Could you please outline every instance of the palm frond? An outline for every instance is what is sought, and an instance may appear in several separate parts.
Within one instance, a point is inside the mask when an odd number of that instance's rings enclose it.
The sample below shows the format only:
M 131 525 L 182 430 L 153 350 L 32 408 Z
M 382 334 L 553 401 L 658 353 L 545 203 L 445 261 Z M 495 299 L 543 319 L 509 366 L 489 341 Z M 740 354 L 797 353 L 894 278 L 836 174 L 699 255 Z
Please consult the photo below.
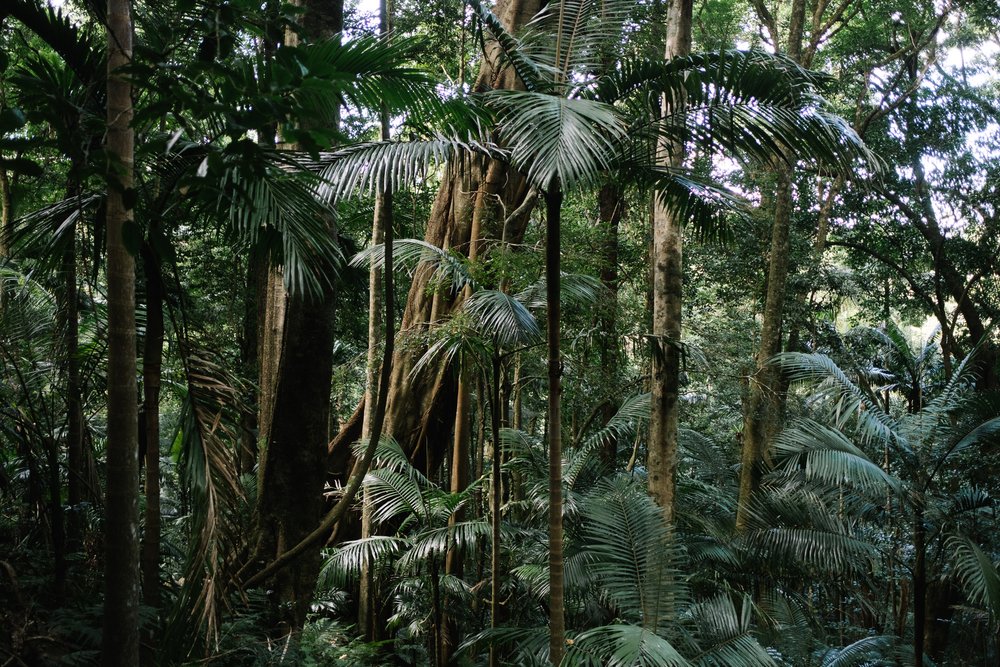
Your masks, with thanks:
M 730 665 L 739 665 L 749 667 L 776 667 L 774 660 L 751 634 L 751 622 L 753 605 L 748 597 L 743 597 L 739 610 L 729 595 L 720 595 L 709 600 L 693 605 L 687 612 L 695 627 L 694 633 L 700 648 L 699 654 L 692 658 L 692 664 L 705 667 L 726 667 Z
M 470 137 L 464 140 L 456 138 L 439 137 L 433 139 L 414 141 L 387 141 L 356 144 L 331 153 L 323 153 L 315 166 L 319 174 L 328 183 L 319 189 L 321 197 L 330 200 L 336 200 L 358 190 L 393 192 L 413 184 L 426 177 L 430 169 L 470 153 L 479 154 L 498 159 L 505 159 L 506 152 L 494 145 Z
M 421 239 L 396 239 L 393 243 L 393 260 L 395 268 L 403 268 L 411 272 L 420 264 L 432 266 L 435 272 L 429 281 L 436 284 L 449 287 L 453 293 L 458 293 L 467 285 L 477 287 L 465 259 L 454 252 L 442 249 Z M 380 269 L 384 267 L 385 259 L 384 244 L 377 244 L 358 253 L 350 260 L 350 265 L 355 267 L 368 264 Z
M 379 525 L 401 515 L 410 515 L 423 518 L 427 509 L 422 489 L 419 483 L 406 474 L 384 469 L 370 472 L 363 481 L 366 493 L 372 504 L 372 520 L 375 525 Z
M 473 293 L 462 306 L 463 311 L 470 315 L 481 335 L 493 339 L 502 347 L 529 344 L 538 340 L 541 334 L 538 324 L 531 312 L 517 299 L 502 291 L 484 289 Z
M 283 267 L 283 279 L 290 292 L 315 297 L 324 293 L 344 260 L 332 225 L 334 210 L 317 196 L 320 181 L 308 171 L 288 169 L 284 157 L 274 151 L 264 150 L 249 142 L 239 142 L 226 148 L 227 157 L 219 158 L 225 163 L 220 174 L 216 193 L 209 191 L 202 193 L 223 215 L 227 215 L 236 238 L 250 246 L 261 244 L 270 248 L 276 261 Z M 265 160 L 264 165 L 243 160 L 243 151 L 255 160 Z
M 647 392 L 629 397 L 623 402 L 615 414 L 605 425 L 582 441 L 581 447 L 585 449 L 598 445 L 604 445 L 611 441 L 630 438 L 634 435 L 637 425 L 649 419 L 650 402 L 651 394 Z
M 850 570 L 864 570 L 875 556 L 875 548 L 867 542 L 843 533 L 804 527 L 774 527 L 749 532 L 745 539 L 747 545 L 758 557 L 776 563 L 795 564 L 796 566 L 834 573 Z
M 526 27 L 526 33 L 523 40 L 527 51 L 535 61 L 545 63 L 547 69 L 558 72 L 563 82 L 587 77 L 593 72 L 605 70 L 616 55 L 622 51 L 625 25 L 635 9 L 635 4 L 626 0 L 559 0 L 545 5 Z
M 946 543 L 951 556 L 955 574 L 969 600 L 986 608 L 994 619 L 1000 618 L 1000 575 L 995 564 L 979 546 L 966 536 L 951 536 Z
M 435 340 L 417 361 L 410 372 L 410 377 L 415 377 L 434 364 L 449 366 L 456 362 L 460 364 L 485 365 L 494 352 L 492 343 L 469 325 L 465 318 L 453 318 L 433 333 Z
M 547 82 L 551 80 L 551 76 L 545 76 L 538 64 L 527 55 L 521 43 L 515 36 L 508 32 L 502 21 L 492 12 L 482 0 L 471 0 L 471 6 L 477 17 L 489 31 L 500 47 L 505 57 L 511 64 L 527 90 L 540 90 L 546 87 Z
M 563 307 L 585 306 L 594 304 L 605 293 L 606 289 L 599 279 L 585 274 L 561 273 L 560 278 L 560 302 Z M 543 309 L 547 307 L 547 294 L 546 281 L 544 276 L 515 295 L 516 299 L 530 309 Z
M 641 626 L 636 625 L 616 624 L 589 629 L 579 634 L 568 649 L 563 662 L 564 665 L 595 667 L 603 665 L 610 667 L 691 667 L 692 663 L 687 660 L 672 646 L 668 640 Z
M 473 549 L 478 543 L 490 540 L 492 528 L 488 521 L 465 521 L 423 531 L 414 537 L 411 548 L 396 561 L 396 568 L 401 571 L 416 571 L 431 558 L 442 559 L 452 547 L 462 551 Z
M 729 221 L 734 216 L 745 218 L 749 213 L 748 201 L 723 186 L 700 177 L 689 169 L 659 166 L 652 169 L 657 196 L 663 205 L 686 224 L 691 226 L 700 242 L 728 243 L 733 236 Z
M 343 543 L 333 550 L 324 563 L 318 579 L 318 587 L 345 587 L 359 578 L 364 567 L 370 567 L 381 562 L 392 562 L 409 547 L 408 540 L 394 537 L 374 535 L 370 537 Z
M 85 214 L 94 210 L 104 199 L 103 194 L 91 192 L 63 199 L 42 207 L 16 219 L 11 240 L 19 255 L 28 253 L 37 258 L 39 271 L 46 272 L 54 270 L 57 264 L 61 260 L 63 248 L 73 240 L 69 232 Z
M 961 454 L 970 447 L 977 445 L 997 442 L 997 438 L 1000 437 L 1000 417 L 996 417 L 978 425 L 963 434 L 961 432 L 950 442 L 944 443 L 943 447 L 944 451 L 937 460 L 938 467 L 950 458 Z
M 877 635 L 863 638 L 844 647 L 831 649 L 825 652 L 822 657 L 822 667 L 871 667 L 896 664 L 892 657 L 885 655 L 896 639 L 890 636 Z
M 584 471 L 592 468 L 593 455 L 596 451 L 612 442 L 624 441 L 634 437 L 641 424 L 649 419 L 650 393 L 644 393 L 630 397 L 624 401 L 614 416 L 602 427 L 584 439 L 577 447 L 573 448 L 572 454 L 563 469 L 563 480 L 567 488 L 574 489 Z
M 911 449 L 907 443 L 900 441 L 896 422 L 883 411 L 876 400 L 852 381 L 840 367 L 825 354 L 789 352 L 776 355 L 771 362 L 779 366 L 792 382 L 799 382 L 816 386 L 819 391 L 818 396 L 825 399 L 830 408 L 835 425 L 840 429 L 855 418 L 859 436 L 863 444 L 874 442 L 893 444 L 909 453 Z
M 174 646 L 190 650 L 200 631 L 211 644 L 218 640 L 220 618 L 246 546 L 246 533 L 239 517 L 243 515 L 244 493 L 237 471 L 236 445 L 239 441 L 239 419 L 248 409 L 241 400 L 246 391 L 209 352 L 186 345 L 184 349 L 187 385 L 183 398 L 181 423 L 177 442 L 182 479 L 192 495 L 192 541 L 185 568 L 184 583 L 171 611 L 166 633 Z
M 390 434 L 382 434 L 377 445 L 373 460 L 372 466 L 374 470 L 386 469 L 401 474 L 414 481 L 423 488 L 429 488 L 432 484 L 422 473 L 411 464 L 409 458 L 400 445 Z M 358 457 L 362 456 L 368 445 L 368 439 L 360 439 L 352 444 L 353 456 Z
M 821 482 L 832 485 L 849 484 L 868 491 L 884 491 L 887 487 L 898 493 L 901 488 L 900 482 L 875 463 L 860 449 L 853 445 L 843 433 L 812 420 L 805 419 L 797 421 L 782 431 L 774 441 L 773 445 L 777 459 L 784 462 L 784 470 L 790 474 L 801 471 L 807 480 Z
M 514 648 L 518 659 L 516 664 L 523 665 L 541 664 L 548 657 L 548 628 L 540 627 L 521 628 L 515 627 L 489 628 L 470 637 L 459 646 L 457 653 L 461 655 L 470 652 L 475 652 L 485 645 L 500 646 L 510 646 Z
M 663 522 L 662 513 L 643 490 L 638 488 L 628 477 L 600 481 L 582 514 L 586 519 L 584 534 L 587 541 L 592 575 L 623 617 L 635 621 L 653 632 L 685 595 L 683 583 L 675 570 L 677 554 L 669 539 L 669 531 Z
M 414 111 L 433 114 L 439 110 L 440 102 L 431 77 L 423 70 L 403 65 L 415 51 L 418 45 L 417 40 L 371 36 L 353 36 L 349 41 L 337 36 L 330 39 L 318 41 L 279 50 L 279 59 L 291 60 L 303 74 L 303 85 L 294 87 L 293 98 L 305 113 L 330 116 L 344 102 L 359 108 L 377 109 L 384 105 L 392 112 Z
M 614 107 L 601 102 L 579 99 L 567 99 L 537 92 L 499 91 L 488 93 L 488 104 L 497 110 L 499 143 L 510 147 L 510 162 L 536 187 L 547 191 L 555 182 L 565 189 L 596 182 L 600 173 L 610 167 L 627 133 L 626 124 Z

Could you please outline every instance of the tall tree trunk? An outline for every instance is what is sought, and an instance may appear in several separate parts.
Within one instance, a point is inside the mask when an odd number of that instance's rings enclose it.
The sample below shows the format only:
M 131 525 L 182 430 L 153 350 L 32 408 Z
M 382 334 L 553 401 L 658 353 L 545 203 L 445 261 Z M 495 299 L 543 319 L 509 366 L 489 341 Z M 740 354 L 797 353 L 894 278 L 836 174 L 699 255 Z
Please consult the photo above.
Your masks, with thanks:
M 160 446 L 159 401 L 164 334 L 163 291 L 159 262 L 148 242 L 144 247 L 142 255 L 146 284 L 146 324 L 143 353 L 143 398 L 144 430 L 146 447 L 145 464 L 145 526 L 141 556 L 143 587 L 143 604 L 157 610 L 160 603 Z M 156 234 L 155 225 L 151 224 L 150 234 Z M 149 645 L 154 638 L 152 634 L 145 641 Z M 155 652 L 155 645 L 149 648 Z
M 678 405 L 681 352 L 681 315 L 683 284 L 682 261 L 682 245 L 683 219 L 665 208 L 657 196 L 653 211 L 653 315 L 652 392 L 648 463 L 648 481 L 650 493 L 661 508 L 666 522 L 672 523 L 674 515 L 675 480 L 677 463 Z M 665 56 L 667 60 L 690 54 L 691 44 L 692 0 L 671 0 L 667 11 Z M 659 148 L 660 160 L 677 167 L 683 162 L 684 146 L 665 142 Z M 665 97 L 662 104 L 663 116 L 671 112 Z
M 926 619 L 926 526 L 924 516 L 924 500 L 921 493 L 915 500 L 914 509 L 914 532 L 913 539 L 914 554 L 913 585 L 913 619 L 914 626 L 913 633 L 914 665 L 923 665 Z
M 470 484 L 470 463 L 472 392 L 473 377 L 467 362 L 459 360 L 452 450 L 451 454 L 450 489 L 452 493 L 459 493 Z M 474 265 L 479 256 L 479 243 L 485 206 L 479 204 L 473 212 L 470 233 L 468 255 L 470 263 Z M 462 556 L 458 549 L 450 549 L 446 559 L 446 572 L 457 577 L 462 577 Z M 460 509 L 448 518 L 450 526 L 465 519 L 464 509 Z M 468 300 L 472 294 L 472 286 L 466 286 L 461 299 Z M 450 657 L 450 648 L 446 651 L 442 646 L 442 660 L 446 662 Z M 451 632 L 445 632 L 446 637 L 450 640 Z M 494 444 L 494 457 L 497 453 L 496 442 Z M 457 627 L 447 628 L 457 633 Z M 486 185 L 492 192 L 497 188 Z M 453 626 L 450 622 L 446 620 L 446 625 Z M 491 665 L 493 653 L 491 646 Z
M 134 136 L 131 128 L 132 106 L 130 81 L 119 70 L 130 62 L 132 54 L 131 0 L 108 0 L 107 150 L 112 166 L 109 172 L 106 210 L 108 329 L 107 489 L 105 526 L 105 599 L 101 663 L 107 667 L 133 667 L 139 662 L 139 614 L 138 469 L 134 259 L 126 247 L 122 230 L 132 223 L 132 211 L 126 206 L 125 195 L 133 188 L 133 164 Z
M 603 185 L 598 195 L 599 215 L 605 237 L 603 247 L 600 279 L 609 296 L 606 301 L 599 316 L 601 334 L 599 354 L 602 378 L 606 392 L 614 391 L 618 384 L 618 369 L 621 364 L 621 352 L 618 334 L 617 320 L 619 285 L 619 227 L 625 208 L 624 193 L 616 183 L 610 182 Z M 611 436 L 602 448 L 602 460 L 607 470 L 613 469 L 617 455 L 618 443 L 617 438 Z M 618 400 L 605 400 L 602 417 L 605 424 L 613 417 L 619 406 Z
M 755 360 L 756 370 L 750 380 L 744 414 L 743 442 L 741 457 L 739 496 L 736 525 L 738 532 L 747 528 L 749 503 L 759 484 L 763 463 L 770 440 L 774 432 L 776 418 L 780 413 L 779 396 L 780 371 L 768 363 L 769 359 L 781 351 L 783 317 L 788 269 L 792 199 L 791 170 L 785 166 L 777 169 L 777 189 L 775 197 L 768 275 L 768 286 L 763 318 L 760 344 Z
M 246 399 L 247 408 L 240 420 L 240 441 L 238 457 L 238 470 L 241 475 L 251 473 L 257 461 L 259 430 L 259 413 L 258 406 L 259 396 L 256 386 L 259 381 L 259 338 L 261 330 L 261 310 L 257 299 L 263 291 L 256 286 L 262 282 L 260 278 L 261 273 L 266 274 L 266 268 L 257 256 L 253 255 L 247 261 L 243 290 L 244 310 L 240 336 L 240 364 L 243 376 L 249 387 Z
M 368 342 L 363 420 L 361 434 L 362 439 L 370 439 L 372 432 L 372 420 L 376 404 L 380 342 L 382 337 L 381 304 L 381 283 L 377 266 L 373 262 L 369 272 L 369 309 Z M 379 620 L 376 584 L 370 564 L 366 561 L 362 566 L 359 582 L 359 625 L 368 641 L 377 641 L 383 634 Z M 376 202 L 376 211 L 373 222 L 371 245 L 375 246 L 382 242 L 384 220 L 391 219 L 391 198 L 382 192 Z M 372 505 L 366 489 L 362 489 L 362 539 L 373 535 L 371 521 Z
M 782 393 L 779 386 L 780 372 L 766 362 L 781 350 L 782 326 L 784 317 L 788 271 L 792 206 L 792 168 L 784 163 L 777 163 L 774 172 L 776 184 L 767 281 L 767 292 L 763 316 L 760 346 L 755 358 L 756 368 L 750 380 L 744 412 L 743 441 L 742 445 L 739 492 L 736 522 L 737 531 L 745 531 L 749 519 L 748 510 L 751 499 L 758 487 L 762 468 L 771 439 L 779 426 L 777 420 L 781 412 Z M 792 0 L 786 52 L 789 58 L 800 64 L 803 60 L 803 34 L 805 22 L 805 0 Z
M 7 258 L 10 256 L 10 244 L 13 222 L 13 211 L 11 190 L 9 177 L 6 168 L 0 168 L 0 257 Z
M 492 451 L 491 474 L 491 600 L 490 621 L 492 630 L 500 626 L 501 564 L 500 560 L 501 540 L 501 505 L 502 501 L 501 484 L 501 450 L 500 439 L 501 417 L 501 381 L 502 365 L 498 347 L 499 343 L 495 342 L 492 360 L 491 392 L 490 401 Z M 497 663 L 497 655 L 495 647 L 490 645 L 489 666 L 494 667 Z
M 273 313 L 271 322 L 282 321 L 280 351 L 277 361 L 272 406 L 259 470 L 258 527 L 257 559 L 270 562 L 311 535 L 322 518 L 328 438 L 335 306 L 335 296 L 331 287 L 314 299 L 302 294 L 285 294 L 283 318 Z M 274 599 L 286 629 L 297 630 L 304 624 L 319 571 L 321 543 L 312 544 L 304 553 L 274 575 L 272 587 Z M 341 31 L 343 23 L 342 0 L 313 0 L 305 3 L 304 25 L 310 37 L 325 37 Z M 280 312 L 282 298 L 275 288 L 273 307 Z M 333 219 L 328 221 L 330 235 L 337 236 Z M 335 117 L 327 120 L 336 128 L 339 119 Z M 262 408 L 266 396 L 262 387 Z
M 84 454 L 82 400 L 83 387 L 78 353 L 79 341 L 78 304 L 75 237 L 76 226 L 73 222 L 66 231 L 69 238 L 62 262 L 64 327 L 63 332 L 63 351 L 66 356 L 67 394 L 66 402 L 67 416 L 67 486 L 69 511 L 67 525 L 68 549 L 73 550 L 78 548 L 82 539 L 83 524 L 80 512 L 84 496 L 84 487 L 87 476 L 87 462 Z
M 550 595 L 549 606 L 550 664 L 557 666 L 561 663 L 565 647 L 565 622 L 564 618 L 562 492 L 561 392 L 560 307 L 561 286 L 560 219 L 563 196 L 558 183 L 553 183 L 545 194 L 546 210 L 546 263 L 548 386 L 549 391 L 547 420 L 549 465 L 549 577 Z
M 369 309 L 368 342 L 364 399 L 364 412 L 361 435 L 362 439 L 370 439 L 377 394 L 379 352 L 382 329 L 380 302 L 381 285 L 378 269 L 373 262 L 369 270 Z M 359 625 L 367 641 L 375 641 L 383 635 L 378 612 L 380 607 L 377 597 L 376 585 L 370 565 L 366 560 L 362 567 L 359 580 Z M 392 219 L 392 198 L 388 192 L 380 192 L 376 199 L 372 230 L 371 247 L 382 243 L 384 222 Z M 379 0 L 379 36 L 385 38 L 391 33 L 393 13 L 389 0 Z M 372 536 L 371 516 L 372 508 L 367 490 L 362 488 L 362 539 Z M 384 106 L 380 111 L 380 139 L 387 142 L 391 137 L 389 112 Z
M 501 231 L 491 226 L 499 219 L 498 211 L 517 211 L 528 191 L 524 179 L 501 163 L 473 157 L 464 157 L 452 163 L 434 201 L 423 240 L 438 247 L 469 253 L 473 221 L 477 212 L 482 217 L 483 237 L 499 237 Z M 393 360 L 385 427 L 410 455 L 414 465 L 425 472 L 435 470 L 449 453 L 449 448 L 440 446 L 439 433 L 450 433 L 454 423 L 458 387 L 454 376 L 431 366 L 416 375 L 411 371 L 423 353 L 417 346 L 400 346 Z M 426 330 L 431 322 L 450 313 L 459 302 L 455 295 L 437 294 L 430 288 L 431 268 L 419 266 L 414 275 L 401 321 L 401 334 L 416 334 Z M 501 49 L 490 39 L 475 85 L 474 90 L 522 88 L 512 67 L 503 67 Z M 517 31 L 540 9 L 539 0 L 499 0 L 494 11 L 509 31 Z M 350 452 L 350 435 L 337 438 L 331 450 L 331 469 L 346 470 Z M 520 214 L 505 221 L 509 242 L 519 243 L 523 235 L 531 210 L 521 210 Z

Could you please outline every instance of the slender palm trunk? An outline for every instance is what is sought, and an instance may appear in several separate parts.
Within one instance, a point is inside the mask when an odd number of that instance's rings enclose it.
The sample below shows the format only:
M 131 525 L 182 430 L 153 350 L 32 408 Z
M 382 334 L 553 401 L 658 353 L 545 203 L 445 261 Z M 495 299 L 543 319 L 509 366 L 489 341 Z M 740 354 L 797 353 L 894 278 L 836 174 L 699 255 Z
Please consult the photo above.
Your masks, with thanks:
M 369 308 L 368 343 L 364 400 L 364 412 L 361 431 L 361 439 L 370 439 L 372 430 L 372 419 L 376 404 L 379 356 L 382 330 L 380 293 L 381 285 L 378 268 L 373 263 L 369 272 Z M 376 641 L 382 634 L 377 612 L 378 604 L 374 574 L 367 560 L 362 567 L 359 580 L 359 625 L 368 641 Z M 383 221 L 387 216 L 387 207 L 391 207 L 391 199 L 381 193 L 376 203 L 376 212 L 374 217 L 371 242 L 373 246 L 382 242 L 383 230 Z M 372 506 L 366 490 L 362 488 L 362 520 L 361 533 L 362 539 L 373 535 L 372 519 Z
M 63 256 L 62 268 L 64 308 L 63 352 L 66 356 L 67 392 L 67 486 L 69 511 L 67 525 L 68 549 L 73 550 L 78 548 L 82 539 L 83 524 L 80 513 L 80 506 L 84 498 L 84 486 L 87 475 L 87 468 L 83 445 L 82 382 L 78 353 L 79 339 L 75 238 L 76 226 L 74 222 L 66 231 L 70 238 Z
M 608 183 L 601 187 L 598 197 L 600 222 L 605 226 L 600 279 L 609 296 L 599 317 L 602 334 L 599 345 L 600 365 L 605 391 L 611 391 L 617 386 L 618 370 L 621 360 L 621 352 L 617 330 L 617 321 L 619 282 L 619 226 L 625 207 L 624 193 L 616 183 Z M 612 470 L 616 461 L 619 442 L 612 436 L 602 448 L 601 458 L 607 470 Z M 603 409 L 602 420 L 605 424 L 614 416 L 619 405 L 617 400 L 606 400 Z
M 144 605 L 155 609 L 159 607 L 160 571 L 159 565 L 160 547 L 160 435 L 159 402 L 164 334 L 163 291 L 159 263 L 148 244 L 143 251 L 143 263 L 146 279 L 146 324 L 143 354 L 143 411 L 145 419 L 144 429 L 146 446 L 145 467 L 145 526 L 141 552 Z M 148 636 L 147 643 L 153 638 Z
M 376 404 L 379 352 L 382 328 L 380 304 L 381 284 L 377 267 L 373 263 L 369 271 L 369 308 L 368 341 L 364 400 L 364 412 L 361 433 L 362 440 L 371 437 L 372 419 Z M 366 561 L 362 567 L 359 579 L 359 625 L 367 640 L 373 642 L 382 636 L 382 625 L 378 611 L 380 607 L 378 600 L 376 582 L 370 564 Z M 381 192 L 376 199 L 372 230 L 371 246 L 382 243 L 384 222 L 392 216 L 392 199 L 389 193 Z M 366 538 L 372 536 L 372 507 L 366 489 L 362 489 L 362 516 L 361 537 Z M 392 10 L 388 0 L 381 0 L 379 6 L 379 35 L 384 38 L 392 31 Z M 391 138 L 389 111 L 384 107 L 380 111 L 380 140 L 387 141 Z
M 501 504 L 502 500 L 501 481 L 501 452 L 500 439 L 501 417 L 500 389 L 502 368 L 500 355 L 495 343 L 492 361 L 491 394 L 490 400 L 491 418 L 491 437 L 493 444 L 493 450 L 491 466 L 491 628 L 495 629 L 499 626 L 500 614 L 501 576 L 501 561 L 500 557 L 501 543 Z M 490 645 L 489 663 L 491 667 L 497 664 L 497 654 L 495 647 Z
M 683 246 L 683 220 L 657 198 L 654 202 L 653 215 L 652 287 L 653 315 L 652 325 L 653 347 L 651 370 L 652 391 L 648 463 L 650 493 L 661 508 L 666 522 L 672 523 L 674 515 L 678 439 L 679 406 L 678 402 L 681 365 L 681 327 L 683 280 L 682 266 Z M 692 0 L 671 0 L 668 7 L 666 26 L 665 56 L 667 60 L 689 54 L 691 47 Z M 677 166 L 683 162 L 684 146 L 666 141 L 659 148 L 659 159 L 668 165 Z M 660 112 L 665 116 L 671 111 L 665 98 Z
M 131 0 L 108 0 L 107 13 L 109 45 L 107 95 L 108 122 L 106 147 L 113 166 L 109 174 L 106 213 L 108 304 L 108 406 L 107 429 L 107 489 L 105 527 L 105 600 L 102 648 L 102 662 L 105 667 L 133 667 L 139 662 L 139 588 L 137 395 L 134 296 L 134 259 L 125 246 L 123 230 L 131 221 L 131 210 L 126 207 L 125 195 L 132 187 L 134 136 L 131 127 L 132 111 L 131 84 L 118 70 L 130 62 L 132 53 Z
M 922 495 L 915 500 L 914 515 L 914 538 L 913 542 L 914 550 L 913 589 L 913 633 L 914 665 L 923 665 L 925 632 L 927 618 L 926 609 L 926 525 L 924 521 L 924 510 Z
M 550 597 L 549 605 L 550 661 L 551 665 L 559 665 L 562 660 L 565 644 L 565 633 L 563 572 L 562 475 L 561 411 L 560 286 L 561 261 L 560 242 L 561 207 L 563 194 L 558 183 L 553 183 L 546 194 L 546 264 L 548 376 L 549 388 L 547 421 L 549 452 L 549 571 Z

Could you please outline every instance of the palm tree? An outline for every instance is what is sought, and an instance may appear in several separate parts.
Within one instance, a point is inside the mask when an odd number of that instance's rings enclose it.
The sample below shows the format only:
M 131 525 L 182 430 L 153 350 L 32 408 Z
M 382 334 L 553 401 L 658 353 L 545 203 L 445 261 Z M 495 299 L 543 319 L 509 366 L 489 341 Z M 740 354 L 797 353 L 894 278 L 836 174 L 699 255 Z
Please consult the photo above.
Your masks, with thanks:
M 375 535 L 341 544 L 325 562 L 319 586 L 342 585 L 358 580 L 364 568 L 380 570 L 388 575 L 394 589 L 406 592 L 399 601 L 396 622 L 406 622 L 414 636 L 426 633 L 425 620 L 430 620 L 431 631 L 427 642 L 432 665 L 447 664 L 443 632 L 449 598 L 471 599 L 470 587 L 460 579 L 441 572 L 446 556 L 452 550 L 464 552 L 474 548 L 477 543 L 488 539 L 493 529 L 487 521 L 452 521 L 457 513 L 470 502 L 480 479 L 458 493 L 443 491 L 415 469 L 397 442 L 386 435 L 377 446 L 372 470 L 365 476 L 364 490 L 371 500 L 373 529 L 395 527 L 395 535 Z
M 134 224 L 128 197 L 133 185 L 134 132 L 131 126 L 133 112 L 131 83 L 121 70 L 130 62 L 132 55 L 131 0 L 108 0 L 107 152 L 112 162 L 107 178 L 108 183 L 106 225 L 108 292 L 108 418 L 105 582 L 106 588 L 102 653 L 102 663 L 108 667 L 124 667 L 139 663 L 139 607 L 138 470 L 134 289 L 134 260 L 126 245 L 125 234 L 129 233 L 128 226 Z
M 775 444 L 779 465 L 787 471 L 803 469 L 807 480 L 833 485 L 845 483 L 890 494 L 899 506 L 907 509 L 912 519 L 913 652 L 917 665 L 924 660 L 928 615 L 926 591 L 931 580 L 928 559 L 930 542 L 950 541 L 962 547 L 954 550 L 960 581 L 969 587 L 969 597 L 974 600 L 993 600 L 987 592 L 995 571 L 988 559 L 979 559 L 963 528 L 962 516 L 979 502 L 969 488 L 949 491 L 946 475 L 949 465 L 1000 434 L 1000 416 L 980 414 L 974 407 L 972 356 L 962 360 L 948 380 L 935 387 L 926 383 L 926 358 L 933 345 L 924 345 L 914 353 L 898 328 L 891 324 L 879 336 L 885 351 L 879 355 L 888 368 L 869 366 L 854 380 L 828 357 L 821 354 L 788 353 L 777 356 L 774 362 L 792 379 L 815 388 L 817 410 L 823 423 L 807 419 L 796 422 L 780 434 Z M 897 409 L 889 396 L 896 391 L 903 399 L 903 409 Z M 897 376 L 887 369 L 895 367 L 903 372 Z

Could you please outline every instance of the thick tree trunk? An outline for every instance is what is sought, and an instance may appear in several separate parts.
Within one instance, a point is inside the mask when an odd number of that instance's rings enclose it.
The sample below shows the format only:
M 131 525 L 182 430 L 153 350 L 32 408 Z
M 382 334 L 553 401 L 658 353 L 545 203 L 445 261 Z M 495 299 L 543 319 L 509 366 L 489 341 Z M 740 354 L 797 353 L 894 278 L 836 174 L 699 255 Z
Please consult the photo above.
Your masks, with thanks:
M 498 238 L 503 230 L 497 228 L 501 211 L 515 211 L 525 198 L 528 189 L 523 179 L 500 163 L 467 157 L 450 165 L 449 172 L 436 197 L 426 229 L 424 240 L 441 248 L 449 248 L 469 254 L 474 220 L 478 215 L 483 231 L 482 237 Z M 392 434 L 412 458 L 414 465 L 426 472 L 435 471 L 450 451 L 440 446 L 442 433 L 451 433 L 454 424 L 457 383 L 454 377 L 432 366 L 414 375 L 412 369 L 424 351 L 418 346 L 401 345 L 394 357 L 386 420 L 386 432 Z M 401 331 L 404 335 L 417 335 L 428 328 L 429 323 L 450 313 L 458 302 L 454 294 L 435 294 L 428 288 L 432 270 L 422 266 L 415 272 L 402 318 Z M 478 90 L 521 88 L 512 67 L 501 67 L 500 47 L 491 41 L 474 87 Z M 509 30 L 517 30 L 539 10 L 539 0 L 499 0 L 494 10 Z M 524 211 L 513 220 L 505 220 L 507 237 L 514 244 L 522 239 L 530 211 Z M 341 467 L 350 444 L 346 439 L 339 439 L 333 453 L 332 468 Z
M 674 515 L 675 479 L 677 466 L 678 404 L 681 355 L 681 313 L 683 284 L 682 261 L 682 233 L 684 221 L 670 211 L 656 198 L 653 207 L 653 263 L 652 382 L 651 416 L 648 450 L 648 481 L 650 493 L 661 508 L 666 522 L 672 523 Z M 692 0 L 671 0 L 667 8 L 665 58 L 670 59 L 689 54 L 691 47 Z M 659 149 L 660 160 L 676 167 L 683 162 L 684 146 L 664 143 Z M 664 99 L 662 112 L 665 117 L 671 111 Z
M 333 295 L 329 293 L 322 301 L 313 302 L 300 295 L 290 296 L 286 312 L 278 382 L 275 391 L 274 417 L 266 453 L 267 460 L 258 507 L 258 557 L 270 561 L 298 543 L 315 529 L 322 516 L 330 390 L 332 377 Z M 317 544 L 313 550 L 276 575 L 273 585 L 275 600 L 283 610 L 282 619 L 290 628 L 300 628 L 305 621 L 319 569 L 319 548 Z
M 133 667 L 139 662 L 139 615 L 138 468 L 134 261 L 125 244 L 123 230 L 131 221 L 131 211 L 126 207 L 125 194 L 132 189 L 134 136 L 131 127 L 132 111 L 131 84 L 118 70 L 130 63 L 132 52 L 131 4 L 129 0 L 108 0 L 107 12 L 108 30 L 107 132 L 106 147 L 113 166 L 108 175 L 106 219 L 108 299 L 108 393 L 107 442 L 107 487 L 105 525 L 105 600 L 101 662 L 107 667 Z
M 269 291 L 270 321 L 276 335 L 280 335 L 280 345 L 270 339 L 263 344 L 280 350 L 276 361 L 270 354 L 261 356 L 261 383 L 262 429 L 266 444 L 259 463 L 258 531 L 257 560 L 271 562 L 312 534 L 323 516 L 323 496 L 328 442 L 335 304 L 332 288 L 314 299 L 301 294 L 282 294 L 278 287 L 279 279 L 274 275 Z M 321 544 L 317 542 L 272 578 L 273 602 L 278 605 L 281 621 L 288 630 L 300 629 L 304 624 L 319 571 Z M 326 37 L 341 31 L 343 23 L 342 0 L 313 0 L 305 3 L 304 25 L 309 37 Z M 269 373 L 275 368 L 273 391 L 265 389 L 265 371 Z M 329 233 L 336 237 L 334 221 L 329 219 Z M 336 128 L 338 117 L 326 120 Z M 294 44 L 297 38 L 291 35 L 287 41 Z

